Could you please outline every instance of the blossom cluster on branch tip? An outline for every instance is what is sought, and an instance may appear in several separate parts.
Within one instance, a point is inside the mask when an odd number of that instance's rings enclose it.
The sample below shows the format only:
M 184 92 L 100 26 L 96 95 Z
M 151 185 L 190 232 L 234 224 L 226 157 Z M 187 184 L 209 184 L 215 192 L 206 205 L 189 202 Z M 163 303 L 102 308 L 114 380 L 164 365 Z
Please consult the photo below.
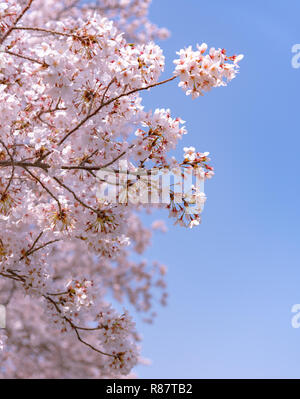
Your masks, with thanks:
M 120 303 L 127 302 L 150 323 L 155 317 L 154 302 L 166 305 L 167 297 L 165 277 L 166 267 L 158 262 L 150 263 L 138 259 L 151 244 L 152 230 L 165 228 L 161 222 L 153 222 L 153 229 L 143 226 L 140 214 L 144 209 L 150 212 L 150 204 L 99 201 L 97 190 L 115 183 L 97 178 L 97 171 L 108 170 L 115 173 L 120 162 L 126 163 L 135 180 L 127 181 L 126 190 L 137 182 L 141 188 L 144 181 L 137 172 L 142 169 L 147 173 L 152 169 L 193 173 L 203 180 L 211 178 L 214 172 L 207 152 L 199 152 L 193 147 L 185 147 L 183 158 L 178 160 L 168 154 L 187 133 L 185 122 L 166 108 L 149 111 L 144 108 L 141 94 L 146 90 L 157 90 L 162 84 L 169 84 L 179 76 L 184 90 L 195 97 L 210 89 L 224 84 L 235 76 L 241 56 L 227 57 L 224 50 L 212 50 L 205 56 L 206 45 L 199 46 L 195 53 L 191 48 L 180 50 L 174 75 L 165 80 L 159 80 L 165 64 L 165 58 L 161 49 L 153 40 L 167 36 L 167 31 L 152 24 L 147 17 L 150 0 L 101 0 L 83 5 L 73 0 L 0 0 L 0 303 L 6 304 L 9 316 L 5 332 L 0 331 L 0 348 L 1 356 L 0 377 L 11 378 L 83 378 L 118 377 L 129 375 L 133 367 L 141 361 L 139 343 L 140 339 L 128 311 L 116 312 L 106 300 L 110 296 Z M 170 203 L 160 205 L 177 224 L 192 228 L 201 222 L 200 209 L 185 211 L 192 204 L 203 204 L 206 199 L 204 192 L 192 185 L 181 204 L 176 203 L 176 191 L 169 189 Z
M 243 59 L 243 55 L 233 56 L 226 56 L 226 49 L 220 49 L 210 48 L 209 53 L 205 55 L 207 48 L 207 43 L 202 43 L 201 45 L 197 45 L 197 51 L 193 51 L 191 46 L 185 49 L 181 49 L 177 54 L 181 57 L 173 62 L 177 65 L 174 71 L 175 75 L 180 77 L 179 87 L 182 87 L 186 91 L 186 95 L 192 95 L 193 100 L 205 92 L 210 91 L 212 87 L 225 86 L 227 82 L 231 80 L 235 77 L 239 67 L 238 62 Z

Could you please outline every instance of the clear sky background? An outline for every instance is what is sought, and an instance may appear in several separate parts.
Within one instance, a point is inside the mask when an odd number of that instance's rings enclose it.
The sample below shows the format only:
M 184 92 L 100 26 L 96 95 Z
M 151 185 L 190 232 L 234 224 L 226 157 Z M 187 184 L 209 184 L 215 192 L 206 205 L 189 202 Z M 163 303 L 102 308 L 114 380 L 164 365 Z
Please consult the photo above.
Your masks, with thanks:
M 182 156 L 181 147 L 194 146 L 200 151 L 210 151 L 216 176 L 206 183 L 207 200 L 201 226 L 192 230 L 175 227 L 168 221 L 169 232 L 165 235 L 158 232 L 146 257 L 159 260 L 168 265 L 169 306 L 160 309 L 155 324 L 148 326 L 138 321 L 138 328 L 143 334 L 143 356 L 152 359 L 152 366 L 139 366 L 136 371 L 141 378 L 300 378 L 300 330 L 291 327 L 291 305 L 300 302 L 299 195 L 300 148 L 299 119 L 300 69 L 292 69 L 291 62 L 293 44 L 300 43 L 300 31 L 299 26 L 300 4 L 298 0 L 246 0 L 216 0 L 212 1 L 192 0 L 153 0 L 150 18 L 154 22 L 171 30 L 171 39 L 160 43 L 165 52 L 167 68 L 163 78 L 171 76 L 176 51 L 185 46 L 205 42 L 209 45 L 228 49 L 228 53 L 245 53 L 239 74 L 228 87 L 216 89 L 194 101 L 178 88 L 176 81 L 144 95 L 146 108 L 151 109 L 158 107 L 171 108 L 172 114 L 185 120 L 189 132 L 179 144 L 178 156 Z

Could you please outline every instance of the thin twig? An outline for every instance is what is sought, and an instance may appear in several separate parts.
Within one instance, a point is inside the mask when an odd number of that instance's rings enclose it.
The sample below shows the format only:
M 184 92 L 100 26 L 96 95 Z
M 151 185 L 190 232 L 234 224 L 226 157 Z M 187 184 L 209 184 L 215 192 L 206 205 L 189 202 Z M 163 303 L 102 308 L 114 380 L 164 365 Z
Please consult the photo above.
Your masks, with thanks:
M 8 148 L 4 142 L 0 138 L 0 142 L 5 149 L 11 161 L 12 165 L 12 170 L 10 178 L 6 187 L 4 191 L 1 196 L 1 198 L 5 198 L 4 197 L 7 193 L 10 186 L 14 177 L 15 168 L 14 161 L 14 160 Z
M 98 211 L 95 209 L 86 204 L 81 200 L 77 196 L 73 190 L 68 187 L 62 182 L 57 178 L 55 177 L 52 178 L 61 186 L 71 193 L 76 201 L 78 202 L 84 207 L 90 210 L 98 215 Z
M 79 341 L 93 350 L 103 355 L 111 357 L 116 357 L 115 355 L 109 354 L 102 351 L 96 348 L 87 342 L 82 339 L 78 331 L 78 327 L 68 318 L 66 316 L 62 316 L 62 317 L 72 328 L 74 330 Z M 57 303 L 53 299 L 46 295 L 43 295 L 45 299 L 49 301 L 55 308 L 58 313 L 61 314 L 61 311 Z
M 34 178 L 47 192 L 57 203 L 59 208 L 60 214 L 62 213 L 62 208 L 60 202 L 56 196 L 46 187 L 38 177 L 31 172 L 30 171 L 27 167 L 24 167 L 24 168 L 28 174 Z

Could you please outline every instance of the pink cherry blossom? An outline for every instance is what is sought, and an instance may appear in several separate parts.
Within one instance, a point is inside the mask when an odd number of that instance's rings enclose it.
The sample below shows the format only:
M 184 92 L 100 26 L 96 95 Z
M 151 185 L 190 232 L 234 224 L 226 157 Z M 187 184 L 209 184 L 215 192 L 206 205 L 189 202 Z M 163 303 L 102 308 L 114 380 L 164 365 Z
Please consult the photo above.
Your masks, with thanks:
M 150 323 L 155 317 L 152 307 L 157 298 L 163 306 L 167 298 L 165 277 L 166 267 L 156 262 L 150 264 L 138 258 L 151 243 L 152 230 L 166 230 L 162 222 L 154 222 L 151 229 L 143 225 L 139 213 L 144 209 L 150 211 L 151 205 L 137 201 L 138 192 L 154 189 L 138 171 L 178 171 L 193 172 L 204 181 L 214 175 L 207 152 L 197 152 L 194 147 L 185 147 L 183 159 L 178 161 L 168 154 L 187 133 L 184 121 L 166 108 L 149 111 L 144 108 L 141 93 L 146 90 L 158 90 L 159 86 L 180 78 L 180 86 L 195 98 L 211 88 L 223 85 L 235 77 L 241 56 L 227 57 L 225 51 L 213 48 L 205 55 L 207 45 L 202 44 L 195 53 L 191 47 L 180 51 L 174 76 L 160 81 L 165 64 L 165 58 L 161 49 L 154 41 L 168 36 L 167 30 L 158 27 L 148 20 L 149 0 L 101 0 L 81 6 L 72 0 L 0 0 L 0 303 L 7 307 L 8 319 L 6 329 L 0 331 L 0 378 L 117 378 L 131 375 L 132 368 L 141 360 L 139 344 L 140 340 L 133 320 L 127 310 L 119 312 L 110 305 L 108 298 L 112 296 L 121 303 L 128 303 Z M 204 193 L 192 187 L 179 205 L 175 194 L 170 188 L 170 203 L 156 206 L 166 209 L 177 224 L 190 228 L 201 223 L 200 211 L 185 212 L 190 205 L 204 204 L 206 198 Z M 132 201 L 100 201 L 98 189 L 114 185 L 120 200 L 125 190 Z M 106 171 L 119 177 L 119 183 L 97 177 L 98 171 Z M 119 165 L 128 165 L 130 179 L 121 184 Z

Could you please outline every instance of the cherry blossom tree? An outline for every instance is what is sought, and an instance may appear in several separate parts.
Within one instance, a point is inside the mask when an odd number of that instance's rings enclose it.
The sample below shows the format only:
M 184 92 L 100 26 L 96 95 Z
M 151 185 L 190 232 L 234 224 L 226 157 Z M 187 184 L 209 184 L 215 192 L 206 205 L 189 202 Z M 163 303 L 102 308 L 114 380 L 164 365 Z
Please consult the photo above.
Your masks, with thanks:
M 150 0 L 100 0 L 95 3 L 82 4 L 75 0 L 0 0 L 0 303 L 7 307 L 7 326 L 0 330 L 0 374 L 2 378 L 96 378 L 128 376 L 135 365 L 140 361 L 139 336 L 128 310 L 118 313 L 107 300 L 112 294 L 118 302 L 128 302 L 148 320 L 153 318 L 152 305 L 154 296 L 160 288 L 160 303 L 166 304 L 165 267 L 157 262 L 133 261 L 132 254 L 141 255 L 150 243 L 152 230 L 143 226 L 139 212 L 154 206 L 136 201 L 102 201 L 97 194 L 98 190 L 113 183 L 99 177 L 99 171 L 120 172 L 119 165 L 125 162 L 138 183 L 142 181 L 138 170 L 175 170 L 196 171 L 202 180 L 214 176 L 207 153 L 197 152 L 194 147 L 186 148 L 181 161 L 167 155 L 186 132 L 183 120 L 171 116 L 170 109 L 157 109 L 153 112 L 144 109 L 141 95 L 144 90 L 159 90 L 159 86 L 176 80 L 185 92 L 195 98 L 215 87 L 222 86 L 235 77 L 241 56 L 227 56 L 224 49 L 208 49 L 206 44 L 198 45 L 196 51 L 189 47 L 178 52 L 174 74 L 164 81 L 159 80 L 165 61 L 162 51 L 154 40 L 168 37 L 168 31 L 152 24 L 147 17 Z M 174 192 L 170 191 L 170 203 L 158 205 L 181 225 L 191 228 L 199 223 L 201 214 L 184 211 L 198 196 L 205 200 L 203 193 L 192 188 L 192 194 L 183 198 L 183 204 L 175 203 Z M 163 223 L 155 221 L 152 229 L 163 229 Z M 127 179 L 125 188 L 130 192 L 133 182 Z

